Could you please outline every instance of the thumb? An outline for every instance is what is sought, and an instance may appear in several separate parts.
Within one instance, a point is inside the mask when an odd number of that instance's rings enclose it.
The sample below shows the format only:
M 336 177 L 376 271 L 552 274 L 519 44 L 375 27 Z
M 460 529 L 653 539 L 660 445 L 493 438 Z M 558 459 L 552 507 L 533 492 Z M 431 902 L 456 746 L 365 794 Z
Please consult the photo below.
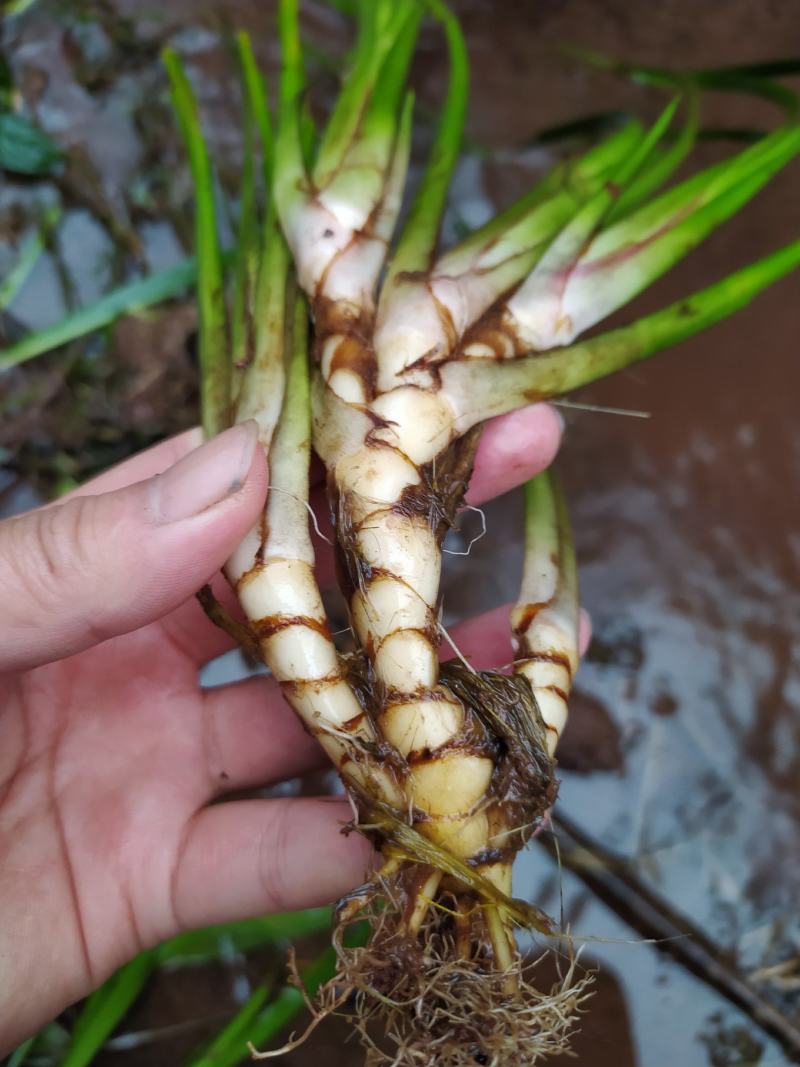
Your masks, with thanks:
M 0 523 L 0 671 L 24 669 L 71 654 L 160 618 L 182 603 L 215 574 L 260 515 L 266 494 L 266 462 L 258 444 L 256 423 L 249 422 L 231 428 L 181 459 L 164 473 L 113 492 L 92 496 L 77 496 L 61 504 L 42 508 Z

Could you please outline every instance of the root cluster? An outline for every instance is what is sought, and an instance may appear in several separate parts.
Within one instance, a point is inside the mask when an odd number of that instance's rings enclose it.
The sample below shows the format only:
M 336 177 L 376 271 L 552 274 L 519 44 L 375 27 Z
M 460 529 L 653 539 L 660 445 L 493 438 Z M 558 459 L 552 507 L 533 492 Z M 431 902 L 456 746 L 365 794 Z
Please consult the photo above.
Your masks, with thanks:
M 550 1056 L 566 1053 L 593 976 L 581 970 L 572 956 L 560 970 L 558 979 L 547 991 L 536 987 L 536 970 L 550 951 L 527 963 L 517 953 L 510 969 L 499 973 L 486 937 L 475 936 L 482 926 L 480 905 L 475 903 L 470 916 L 466 916 L 472 936 L 465 946 L 463 911 L 460 916 L 443 902 L 432 907 L 418 935 L 410 936 L 404 929 L 403 916 L 408 914 L 408 902 L 397 885 L 385 896 L 386 885 L 357 916 L 370 922 L 373 932 L 365 947 L 346 947 L 346 923 L 338 928 L 335 939 L 340 972 L 322 991 L 318 1009 L 324 1014 L 339 1012 L 351 1019 L 365 1047 L 368 1067 L 461 1067 L 539 1064 Z

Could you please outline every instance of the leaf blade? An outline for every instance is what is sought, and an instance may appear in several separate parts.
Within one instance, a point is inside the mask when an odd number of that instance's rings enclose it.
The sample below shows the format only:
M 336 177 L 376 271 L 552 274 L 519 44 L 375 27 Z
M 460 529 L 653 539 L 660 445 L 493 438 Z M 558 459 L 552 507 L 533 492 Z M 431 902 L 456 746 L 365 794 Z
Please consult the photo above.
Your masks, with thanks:
M 0 351 L 0 373 L 45 353 L 110 325 L 123 314 L 145 310 L 182 294 L 194 283 L 197 277 L 197 261 L 190 257 L 172 267 L 142 279 L 123 284 L 91 305 L 72 312 L 53 325 L 31 333 Z
M 180 58 L 174 50 L 168 47 L 162 53 L 170 83 L 173 105 L 189 159 L 195 191 L 195 244 L 198 268 L 197 293 L 200 322 L 199 341 L 202 423 L 206 437 L 214 436 L 231 423 L 231 369 L 228 354 L 227 321 L 221 251 L 218 232 L 212 168 L 206 144 L 202 133 L 196 99 Z

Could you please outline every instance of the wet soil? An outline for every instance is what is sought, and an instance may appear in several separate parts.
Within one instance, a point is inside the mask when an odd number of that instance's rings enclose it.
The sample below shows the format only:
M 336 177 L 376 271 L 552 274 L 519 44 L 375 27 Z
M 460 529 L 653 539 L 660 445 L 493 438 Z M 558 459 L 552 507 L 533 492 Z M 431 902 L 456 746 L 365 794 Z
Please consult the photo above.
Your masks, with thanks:
M 800 1025 L 798 886 L 800 867 L 800 437 L 798 430 L 800 304 L 795 277 L 784 280 L 735 319 L 657 359 L 583 391 L 575 400 L 647 414 L 642 418 L 563 408 L 567 426 L 560 462 L 576 531 L 584 603 L 593 616 L 594 640 L 581 673 L 561 757 L 561 809 L 706 933 L 761 993 Z M 274 72 L 277 56 L 270 3 L 209 0 L 117 0 L 69 5 L 43 0 L 2 32 L 17 84 L 45 127 L 70 151 L 67 174 L 50 183 L 6 180 L 0 191 L 0 275 L 43 200 L 63 199 L 69 231 L 48 251 L 1 325 L 7 337 L 53 320 L 138 265 L 149 271 L 176 261 L 189 230 L 188 186 L 167 109 L 157 49 L 168 37 L 187 56 L 224 183 L 232 182 L 239 160 L 235 81 L 218 31 L 232 25 L 250 28 L 261 61 Z M 625 107 L 649 117 L 663 98 L 589 70 L 558 51 L 568 41 L 640 62 L 690 66 L 752 62 L 798 52 L 800 33 L 796 4 L 729 0 L 712 6 L 677 0 L 639 7 L 621 0 L 460 0 L 474 69 L 469 150 L 457 176 L 447 235 L 476 224 L 523 189 L 553 158 L 536 140 L 537 130 L 601 111 Z M 22 506 L 195 419 L 192 309 L 179 303 L 168 313 L 120 323 L 110 335 L 46 357 L 0 382 L 4 506 Z M 725 1067 L 792 1062 L 755 1022 L 653 947 L 534 844 L 519 864 L 518 891 L 567 919 L 577 935 L 589 935 L 584 960 L 601 966 L 597 990 L 576 1049 L 580 1067 Z M 103 1053 L 103 1065 L 178 1064 L 220 1021 L 241 993 L 241 975 L 224 969 L 159 977 L 128 1022 L 131 1033 L 189 1023 L 189 1029 Z M 800 234 L 796 166 L 618 321 L 687 293 Z M 463 562 L 452 556 L 444 606 L 453 619 L 514 597 L 521 564 L 521 503 L 513 494 L 487 508 L 488 534 Z M 329 67 L 346 42 L 340 19 L 309 3 L 308 29 L 317 45 L 315 88 L 322 109 L 333 85 Z M 716 95 L 708 99 L 707 124 L 764 127 L 776 118 L 767 105 Z M 334 1023 L 285 1063 L 358 1063 L 359 1055 Z M 444 84 L 440 44 L 433 33 L 425 38 L 417 72 L 423 109 Z M 716 141 L 698 149 L 704 163 L 733 148 Z

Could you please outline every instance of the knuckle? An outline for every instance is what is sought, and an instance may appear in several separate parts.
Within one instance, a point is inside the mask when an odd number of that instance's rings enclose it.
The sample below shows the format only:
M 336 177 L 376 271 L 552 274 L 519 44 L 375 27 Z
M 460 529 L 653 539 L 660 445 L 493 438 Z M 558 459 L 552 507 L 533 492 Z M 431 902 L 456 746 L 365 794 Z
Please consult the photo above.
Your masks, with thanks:
M 88 499 L 77 498 L 63 504 L 37 510 L 12 521 L 9 550 L 5 558 L 11 570 L 11 585 L 36 609 L 52 608 L 54 600 L 69 599 L 91 574 L 93 562 L 98 559 L 99 539 L 96 518 L 96 510 Z
M 271 803 L 272 817 L 263 829 L 259 849 L 259 878 L 263 894 L 265 907 L 268 912 L 277 912 L 292 906 L 291 901 L 292 896 L 287 879 L 287 864 L 289 859 L 290 841 L 289 827 L 291 822 L 288 799 L 277 798 Z

